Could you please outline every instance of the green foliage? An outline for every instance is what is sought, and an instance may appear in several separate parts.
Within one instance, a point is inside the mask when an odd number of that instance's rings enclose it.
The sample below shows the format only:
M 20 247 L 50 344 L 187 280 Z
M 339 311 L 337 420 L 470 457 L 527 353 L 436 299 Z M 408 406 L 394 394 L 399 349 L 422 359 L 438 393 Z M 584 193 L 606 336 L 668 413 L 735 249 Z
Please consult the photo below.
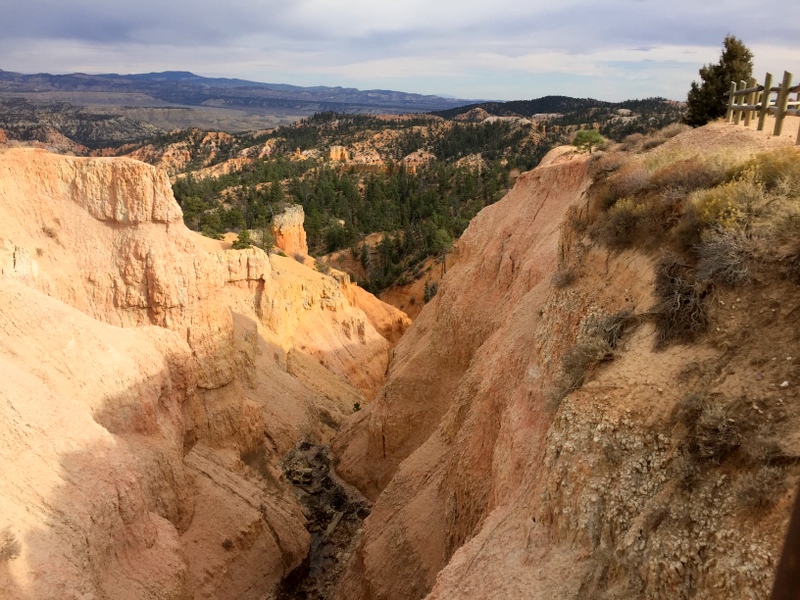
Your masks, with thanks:
M 425 303 L 427 303 L 436 296 L 439 286 L 439 282 L 426 282 L 424 286 L 424 292 L 423 299 Z
M 730 90 L 732 82 L 746 81 L 752 76 L 753 61 L 753 54 L 739 39 L 731 35 L 727 35 L 724 40 L 722 54 L 718 63 L 703 66 L 699 71 L 701 83 L 692 82 L 690 90 L 688 94 L 686 123 L 693 126 L 700 126 L 725 115 L 727 108 L 726 95 Z
M 578 126 L 588 123 L 599 123 L 601 136 L 619 140 L 630 134 L 651 132 L 683 118 L 683 108 L 663 98 L 650 98 L 613 103 L 587 98 L 580 99 L 561 96 L 548 96 L 542 98 L 524 101 L 494 102 L 475 104 L 433 113 L 442 117 L 451 119 L 474 108 L 480 108 L 493 115 L 531 117 L 542 114 L 549 114 L 545 127 L 549 132 L 554 126 L 561 129 Z M 619 119 L 620 111 L 627 111 L 637 114 L 637 118 L 629 119 Z
M 576 133 L 572 143 L 580 150 L 588 150 L 591 155 L 593 148 L 601 146 L 605 141 L 602 135 L 597 130 L 591 129 L 589 130 L 581 130 Z
M 252 246 L 252 241 L 249 229 L 242 229 L 238 235 L 238 237 L 232 244 L 232 248 L 240 250 L 248 248 Z
M 614 122 L 621 105 L 562 98 L 550 103 L 573 110 L 551 122 L 559 127 L 521 121 L 487 121 L 482 123 L 446 122 L 426 114 L 393 118 L 323 112 L 289 126 L 258 134 L 241 134 L 219 139 L 212 155 L 205 131 L 195 130 L 164 135 L 161 144 L 177 142 L 187 145 L 193 158 L 190 168 L 222 162 L 249 146 L 270 142 L 272 153 L 236 172 L 215 178 L 195 179 L 190 174 L 177 180 L 172 188 L 189 227 L 215 238 L 226 232 L 250 230 L 248 242 L 268 250 L 270 222 L 287 202 L 303 205 L 309 250 L 312 256 L 354 247 L 363 269 L 358 281 L 369 291 L 379 292 L 404 277 L 406 282 L 418 274 L 418 267 L 431 256 L 441 261 L 478 211 L 501 198 L 513 180 L 510 174 L 533 168 L 550 148 L 563 141 L 563 128 L 594 120 Z M 370 142 L 376 133 L 388 131 L 377 148 L 385 162 L 382 166 L 342 164 L 321 159 L 298 159 L 295 150 L 318 150 L 323 157 L 330 146 Z M 629 109 L 653 116 L 637 126 L 650 130 L 668 103 L 655 99 L 633 103 Z M 429 164 L 408 168 L 401 159 L 418 150 L 430 152 L 437 158 Z M 373 249 L 359 243 L 367 234 L 383 233 L 382 241 Z M 476 155 L 475 160 L 459 161 L 464 157 Z M 546 102 L 536 109 L 551 105 Z
M 326 275 L 330 273 L 330 267 L 328 264 L 318 260 L 315 260 L 315 269 L 319 272 L 325 275 Z

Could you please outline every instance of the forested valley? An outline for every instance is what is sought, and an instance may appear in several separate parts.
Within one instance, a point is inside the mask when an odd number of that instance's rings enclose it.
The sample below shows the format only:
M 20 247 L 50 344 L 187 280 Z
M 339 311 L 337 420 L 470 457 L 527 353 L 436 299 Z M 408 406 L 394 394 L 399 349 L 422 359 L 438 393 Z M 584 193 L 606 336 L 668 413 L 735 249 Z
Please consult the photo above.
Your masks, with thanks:
M 468 114 L 449 118 L 430 115 L 379 116 L 320 113 L 294 124 L 269 131 L 224 136 L 209 144 L 206 133 L 196 130 L 179 131 L 148 140 L 150 147 L 181 146 L 188 149 L 191 157 L 174 179 L 173 189 L 189 227 L 213 238 L 228 232 L 239 233 L 238 248 L 252 243 L 269 249 L 272 244 L 271 219 L 287 204 L 303 205 L 310 254 L 318 256 L 346 248 L 363 268 L 351 275 L 373 294 L 421 276 L 420 265 L 433 256 L 441 261 L 478 211 L 503 197 L 519 173 L 534 167 L 553 146 L 569 142 L 577 129 L 601 125 L 601 131 L 619 131 L 619 139 L 631 133 L 651 131 L 679 118 L 680 113 L 668 110 L 656 111 L 651 101 L 645 118 L 627 109 L 615 112 L 606 106 L 593 108 L 581 105 L 557 119 L 530 119 L 518 115 L 484 118 L 479 122 L 470 122 Z M 241 158 L 230 172 L 209 176 L 202 171 Z M 371 246 L 362 241 L 371 234 L 381 234 Z

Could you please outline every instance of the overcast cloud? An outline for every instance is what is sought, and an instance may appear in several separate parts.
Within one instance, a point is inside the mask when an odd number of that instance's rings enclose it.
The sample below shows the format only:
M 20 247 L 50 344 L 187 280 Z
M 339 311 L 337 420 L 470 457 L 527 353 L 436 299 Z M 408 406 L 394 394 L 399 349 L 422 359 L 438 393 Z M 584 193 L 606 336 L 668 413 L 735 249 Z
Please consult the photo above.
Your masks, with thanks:
M 198 0 L 177 3 L 166 0 L 0 0 L 0 69 L 24 72 L 130 73 L 186 69 L 198 74 L 304 85 L 337 85 L 367 89 L 379 88 L 487 99 L 528 99 L 553 93 L 613 100 L 658 96 L 682 100 L 701 65 L 718 60 L 724 35 L 731 33 L 742 39 L 755 54 L 755 74 L 760 80 L 768 69 L 778 76 L 788 69 L 800 80 L 800 47 L 795 3 L 785 0 L 756 4 L 732 0 L 562 0 L 546 3 L 535 0 L 283 0 Z

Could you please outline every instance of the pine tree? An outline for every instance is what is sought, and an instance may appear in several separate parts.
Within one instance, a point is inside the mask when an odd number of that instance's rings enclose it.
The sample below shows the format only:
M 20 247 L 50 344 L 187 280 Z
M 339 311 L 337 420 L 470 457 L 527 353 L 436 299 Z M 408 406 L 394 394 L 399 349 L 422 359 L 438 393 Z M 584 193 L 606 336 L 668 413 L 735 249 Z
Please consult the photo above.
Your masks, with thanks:
M 753 54 L 742 41 L 729 34 L 724 38 L 723 49 L 719 63 L 706 65 L 701 68 L 699 72 L 702 83 L 692 82 L 690 90 L 688 94 L 686 123 L 693 126 L 700 126 L 725 115 L 727 108 L 726 94 L 730 91 L 731 82 L 747 81 L 752 76 L 753 60 Z

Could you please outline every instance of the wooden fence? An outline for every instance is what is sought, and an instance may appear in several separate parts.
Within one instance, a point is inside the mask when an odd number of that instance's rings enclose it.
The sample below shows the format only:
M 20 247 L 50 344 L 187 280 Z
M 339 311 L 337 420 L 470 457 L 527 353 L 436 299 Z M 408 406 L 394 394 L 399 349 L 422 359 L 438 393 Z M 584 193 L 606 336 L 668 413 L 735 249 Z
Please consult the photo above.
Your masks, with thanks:
M 747 82 L 731 83 L 726 120 L 738 124 L 743 118 L 745 126 L 749 126 L 753 118 L 758 118 L 758 130 L 763 130 L 767 115 L 775 115 L 775 124 L 773 134 L 777 136 L 781 135 L 784 121 L 786 116 L 800 116 L 800 85 L 792 86 L 792 74 L 785 71 L 782 83 L 776 87 L 772 87 L 773 75 L 767 72 L 764 84 L 760 86 L 753 77 Z M 797 144 L 800 144 L 800 128 L 798 128 Z M 795 101 L 790 98 L 793 93 L 798 93 Z

